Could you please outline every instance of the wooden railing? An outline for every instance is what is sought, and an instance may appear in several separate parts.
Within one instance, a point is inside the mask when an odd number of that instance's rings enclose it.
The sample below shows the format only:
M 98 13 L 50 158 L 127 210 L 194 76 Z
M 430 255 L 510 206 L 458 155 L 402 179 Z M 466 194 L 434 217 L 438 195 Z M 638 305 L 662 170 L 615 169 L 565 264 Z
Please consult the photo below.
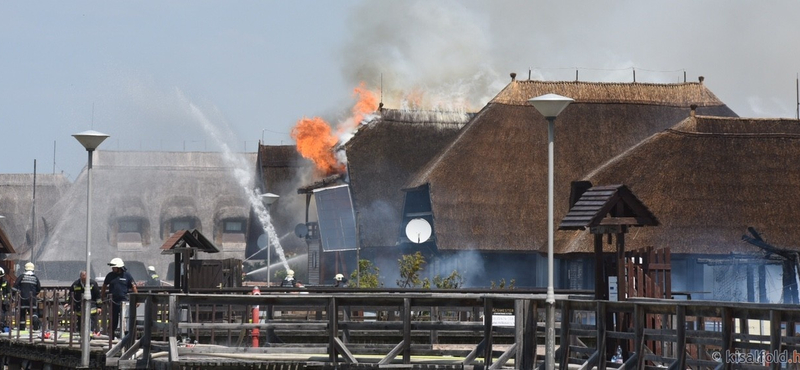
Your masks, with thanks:
M 542 364 L 544 294 L 368 293 L 320 294 L 267 294 L 258 296 L 196 294 L 136 294 L 129 323 L 134 330 L 107 353 L 108 360 L 120 367 L 150 367 L 156 352 L 163 351 L 169 364 L 180 364 L 185 356 L 231 356 L 238 353 L 252 358 L 277 353 L 324 354 L 328 362 L 357 364 L 368 360 L 380 365 L 425 361 L 420 356 L 434 353 L 459 355 L 452 361 L 465 365 L 481 363 L 487 368 L 505 368 L 531 369 Z M 780 363 L 763 361 L 756 363 L 759 354 L 781 355 L 790 363 L 800 360 L 795 351 L 800 345 L 800 337 L 795 336 L 794 324 L 800 320 L 796 306 L 643 299 L 624 302 L 598 301 L 557 296 L 557 306 L 560 311 L 556 358 L 562 370 L 573 364 L 585 369 L 666 367 L 676 369 L 728 369 L 747 361 L 748 368 L 780 368 Z M 460 333 L 474 341 L 461 344 L 462 350 L 448 353 L 442 339 L 444 332 Z M 511 313 L 510 327 L 497 326 L 488 312 Z M 596 318 L 609 317 L 629 323 L 623 330 L 614 330 L 611 323 Z M 375 322 L 354 318 L 353 311 L 378 313 Z M 247 315 L 256 304 L 264 314 L 255 322 Z M 255 328 L 261 330 L 259 346 L 252 346 L 250 335 Z M 622 364 L 610 363 L 618 346 L 623 351 Z M 766 328 L 760 333 L 751 332 L 749 323 L 757 323 Z M 395 333 L 388 343 L 374 344 L 387 333 Z M 141 326 L 136 325 L 137 312 L 143 312 Z M 371 338 L 373 344 L 363 344 L 359 336 Z M 420 336 L 431 339 L 429 343 L 420 343 Z M 646 320 L 657 315 L 661 320 Z
M 317 362 L 322 355 L 326 362 L 342 365 L 372 363 L 379 365 L 434 362 L 461 365 L 483 364 L 488 368 L 532 369 L 543 366 L 544 295 L 511 291 L 501 293 L 481 292 L 366 292 L 357 290 L 323 291 L 300 294 L 300 290 L 280 291 L 270 289 L 259 296 L 247 295 L 244 290 L 233 290 L 223 294 L 181 294 L 170 292 L 132 294 L 127 326 L 131 330 L 119 341 L 107 338 L 106 365 L 122 368 L 151 368 L 176 366 L 199 357 L 275 361 L 274 354 L 295 354 L 298 361 L 313 354 Z M 795 368 L 800 362 L 800 338 L 796 334 L 796 323 L 800 321 L 800 311 L 796 305 L 783 305 L 634 298 L 625 302 L 603 301 L 557 294 L 557 362 L 560 368 L 602 369 L 611 368 L 639 369 L 661 367 L 676 369 Z M 40 304 L 43 329 L 55 336 L 59 333 L 70 333 L 68 339 L 54 343 L 78 348 L 77 332 L 71 331 L 72 313 L 63 310 L 65 290 L 47 290 Z M 13 333 L 1 340 L 54 344 L 41 336 Z M 618 347 L 622 353 L 620 364 L 612 362 Z M 253 307 L 260 307 L 258 319 L 253 320 Z M 18 307 L 15 303 L 8 314 L 16 315 Z M 44 359 L 49 346 L 42 346 Z M 615 322 L 625 323 L 616 330 Z

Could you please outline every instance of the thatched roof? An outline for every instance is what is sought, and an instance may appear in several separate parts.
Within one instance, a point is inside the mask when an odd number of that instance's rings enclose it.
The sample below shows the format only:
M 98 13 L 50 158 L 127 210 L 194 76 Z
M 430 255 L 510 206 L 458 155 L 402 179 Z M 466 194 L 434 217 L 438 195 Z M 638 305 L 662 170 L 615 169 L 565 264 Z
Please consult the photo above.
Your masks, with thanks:
M 800 186 L 800 121 L 783 119 L 753 119 L 698 116 L 687 118 L 671 129 L 657 134 L 601 167 L 585 178 L 595 184 L 624 183 L 658 216 L 662 226 L 633 229 L 625 241 L 630 245 L 661 247 L 670 247 L 673 253 L 716 254 L 759 252 L 757 248 L 740 240 L 751 225 L 762 234 L 767 242 L 777 247 L 800 250 L 800 229 L 796 224 L 800 216 L 800 198 L 796 195 Z M 584 232 L 560 232 L 563 242 L 560 252 L 589 252 L 592 247 L 591 238 Z
M 246 221 L 249 215 L 250 205 L 239 178 L 255 165 L 255 153 L 229 154 L 210 152 L 131 152 L 95 151 L 92 170 L 93 184 L 92 209 L 92 258 L 99 271 L 106 270 L 105 263 L 116 256 L 127 261 L 140 261 L 146 265 L 154 265 L 158 271 L 166 271 L 171 258 L 159 255 L 159 248 L 170 235 L 169 223 L 171 219 L 182 218 L 195 220 L 195 227 L 210 237 L 222 251 L 212 258 L 244 258 L 244 250 L 231 246 L 229 251 L 218 239 L 222 236 L 223 221 L 229 217 Z M 70 189 L 45 217 L 51 225 L 50 235 L 38 258 L 43 261 L 56 261 L 68 259 L 83 260 L 86 242 L 86 173 L 85 168 Z M 144 241 L 138 250 L 122 248 L 130 241 L 118 239 L 118 221 L 127 219 L 141 220 Z M 252 178 L 245 182 L 253 184 Z
M 34 174 L 0 174 L 0 212 L 5 218 L 0 222 L 10 243 L 15 246 L 18 254 L 15 258 L 29 258 L 28 253 L 31 247 L 31 231 L 32 219 Z M 36 212 L 37 216 L 36 239 L 37 244 L 42 242 L 47 236 L 48 228 L 53 226 L 41 217 L 55 205 L 68 190 L 72 183 L 62 174 L 41 174 L 36 174 Z
M 576 101 L 562 112 L 555 124 L 555 219 L 560 220 L 567 211 L 570 181 L 581 178 L 610 159 L 624 152 L 648 137 L 672 126 L 689 115 L 691 103 L 700 105 L 699 110 L 711 114 L 735 116 L 733 112 L 720 102 L 700 83 L 664 84 L 512 81 L 463 130 L 454 142 L 406 184 L 409 189 L 429 184 L 435 236 L 439 250 L 530 251 L 545 251 L 547 234 L 546 216 L 547 204 L 547 122 L 526 100 L 549 92 L 573 97 Z
M 548 81 L 530 81 L 513 81 L 491 101 L 495 103 L 514 105 L 528 105 L 527 100 L 533 97 L 551 93 L 569 97 L 578 102 L 604 104 L 635 104 L 668 106 L 689 108 L 691 104 L 700 107 L 721 107 L 725 105 L 701 82 L 665 84 L 649 83 L 607 83 Z M 723 114 L 727 116 L 732 114 Z
M 401 190 L 413 174 L 422 167 L 446 146 L 451 143 L 470 116 L 464 113 L 409 111 L 382 109 L 379 113 L 378 118 L 360 127 L 355 135 L 345 146 L 352 195 L 357 218 L 361 248 L 393 246 L 397 243 L 404 194 Z

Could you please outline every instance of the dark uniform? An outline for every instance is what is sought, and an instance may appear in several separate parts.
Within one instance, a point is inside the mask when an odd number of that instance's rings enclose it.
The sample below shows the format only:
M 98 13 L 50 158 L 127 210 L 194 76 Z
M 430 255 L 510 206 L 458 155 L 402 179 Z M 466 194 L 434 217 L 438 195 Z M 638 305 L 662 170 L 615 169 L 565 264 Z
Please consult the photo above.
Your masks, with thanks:
M 146 283 L 146 286 L 156 287 L 161 286 L 161 282 L 159 277 L 157 273 L 153 270 L 149 269 L 148 272 L 148 279 Z
M 296 287 L 296 281 L 293 276 L 286 276 L 281 283 L 280 287 Z
M 33 330 L 39 330 L 39 319 L 37 313 L 38 301 L 37 296 L 41 290 L 41 286 L 38 278 L 32 270 L 25 272 L 22 276 L 18 277 L 13 288 L 19 292 L 20 300 L 20 317 L 19 330 L 26 330 L 26 316 L 30 313 Z
M 78 279 L 71 285 L 70 289 L 72 297 L 71 306 L 76 315 L 77 321 L 77 328 L 81 329 L 81 318 L 83 313 L 82 308 L 83 296 L 85 288 L 85 279 Z M 96 318 L 97 308 L 102 303 L 101 296 L 98 284 L 93 280 L 90 279 L 90 286 L 91 302 L 92 306 L 91 311 L 91 329 L 94 333 L 98 331 Z
M 9 305 L 11 298 L 10 294 L 11 290 L 11 287 L 4 273 L 0 277 L 0 299 L 2 299 L 2 303 L 0 305 L 2 311 L 0 319 L 0 325 L 2 326 L 0 329 L 5 330 L 8 326 L 7 316 L 10 309 L 10 305 Z
M 128 301 L 128 293 L 131 289 L 135 291 L 135 282 L 131 274 L 123 269 L 119 268 L 105 275 L 104 286 L 109 291 L 111 296 L 112 318 L 112 326 L 111 330 L 113 331 L 118 329 L 121 312 L 121 303 Z M 110 335 L 114 333 L 109 333 Z

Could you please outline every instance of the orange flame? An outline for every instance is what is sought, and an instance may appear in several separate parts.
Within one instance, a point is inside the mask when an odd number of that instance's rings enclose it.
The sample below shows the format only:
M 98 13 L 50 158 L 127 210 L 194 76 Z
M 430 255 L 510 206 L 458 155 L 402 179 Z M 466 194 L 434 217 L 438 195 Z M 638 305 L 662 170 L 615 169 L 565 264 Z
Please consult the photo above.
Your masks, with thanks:
M 358 87 L 354 88 L 353 95 L 358 97 L 358 101 L 352 109 L 353 118 L 353 122 L 357 125 L 364 119 L 365 115 L 375 112 L 378 108 L 378 98 L 375 93 L 366 89 L 364 82 L 361 82 Z
M 313 118 L 304 118 L 298 122 L 291 132 L 291 136 L 296 142 L 296 146 L 299 153 L 305 158 L 312 160 L 317 168 L 327 176 L 328 175 L 345 171 L 343 165 L 339 164 L 335 158 L 332 149 L 338 141 L 337 137 L 331 134 L 331 127 L 321 118 L 315 117 Z
M 291 136 L 296 142 L 298 152 L 304 157 L 312 160 L 320 171 L 327 175 L 344 172 L 345 166 L 337 161 L 333 154 L 333 148 L 338 142 L 338 136 L 354 131 L 367 114 L 375 112 L 378 108 L 378 99 L 376 94 L 368 90 L 362 81 L 354 90 L 353 95 L 359 99 L 351 110 L 352 117 L 337 125 L 337 136 L 332 135 L 330 126 L 323 119 L 316 117 L 311 119 L 305 118 L 299 121 L 296 126 L 292 129 Z

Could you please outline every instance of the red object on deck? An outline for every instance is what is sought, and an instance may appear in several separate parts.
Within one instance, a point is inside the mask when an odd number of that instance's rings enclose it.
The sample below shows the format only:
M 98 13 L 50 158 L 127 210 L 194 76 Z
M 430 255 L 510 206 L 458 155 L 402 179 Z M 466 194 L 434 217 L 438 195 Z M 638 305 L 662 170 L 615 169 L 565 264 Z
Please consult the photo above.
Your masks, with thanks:
M 259 339 L 260 331 L 257 327 L 252 329 L 251 333 L 252 341 L 252 347 L 256 348 L 259 347 Z M 260 321 L 260 310 L 258 305 L 254 305 L 252 309 L 252 322 L 258 324 Z M 252 293 L 254 295 L 260 295 L 260 290 L 258 286 L 254 286 Z

